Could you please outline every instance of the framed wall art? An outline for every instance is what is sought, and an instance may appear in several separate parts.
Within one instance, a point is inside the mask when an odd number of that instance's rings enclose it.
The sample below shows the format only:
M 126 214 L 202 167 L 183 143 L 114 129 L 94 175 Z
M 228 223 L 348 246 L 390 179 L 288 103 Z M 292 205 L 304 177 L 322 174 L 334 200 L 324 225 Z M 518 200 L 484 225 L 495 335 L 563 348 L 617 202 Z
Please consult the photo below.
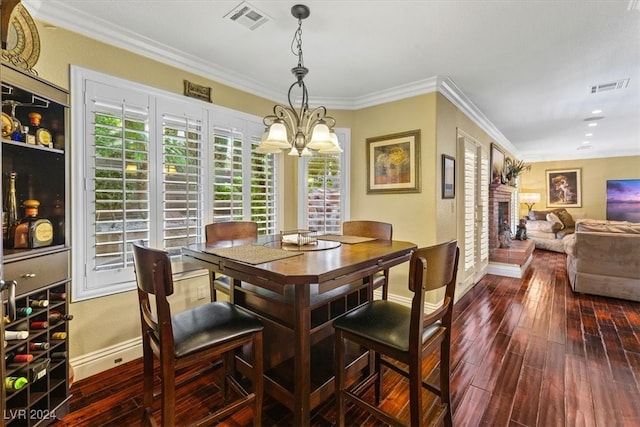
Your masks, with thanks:
M 420 129 L 410 131 L 366 139 L 367 173 L 367 193 L 371 194 L 380 193 L 420 192 Z
M 492 143 L 491 146 L 490 156 L 491 168 L 491 184 L 499 184 L 503 183 L 503 179 L 505 162 L 505 154 L 497 145 Z
M 581 168 L 572 169 L 546 170 L 546 185 L 547 207 L 581 207 Z
M 449 155 L 443 154 L 442 157 L 442 199 L 451 199 L 455 198 L 455 158 Z

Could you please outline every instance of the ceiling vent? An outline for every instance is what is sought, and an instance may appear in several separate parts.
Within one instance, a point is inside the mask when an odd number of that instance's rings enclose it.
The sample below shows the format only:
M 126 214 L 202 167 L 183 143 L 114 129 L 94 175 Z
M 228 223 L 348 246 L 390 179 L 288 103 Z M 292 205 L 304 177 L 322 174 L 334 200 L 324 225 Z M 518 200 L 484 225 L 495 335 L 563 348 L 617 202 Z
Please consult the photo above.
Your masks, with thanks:
M 254 30 L 270 20 L 272 19 L 247 2 L 243 2 L 237 6 L 225 15 L 224 18 L 227 18 L 251 30 Z
M 594 85 L 590 87 L 590 93 L 593 94 L 614 90 L 626 88 L 629 83 L 629 78 L 624 79 L 608 83 Z

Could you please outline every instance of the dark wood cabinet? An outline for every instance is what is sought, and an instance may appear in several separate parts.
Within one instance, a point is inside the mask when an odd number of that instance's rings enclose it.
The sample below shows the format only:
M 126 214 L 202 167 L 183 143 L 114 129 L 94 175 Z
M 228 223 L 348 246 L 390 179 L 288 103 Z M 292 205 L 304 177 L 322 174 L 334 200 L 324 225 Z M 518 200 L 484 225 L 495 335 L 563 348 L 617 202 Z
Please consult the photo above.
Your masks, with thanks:
M 68 413 L 70 397 L 69 386 L 70 369 L 69 360 L 69 309 L 67 296 L 70 290 L 70 248 L 68 242 L 69 157 L 67 153 L 68 135 L 69 97 L 68 92 L 34 76 L 3 64 L 1 72 L 3 126 L 1 152 L 2 162 L 2 195 L 5 199 L 9 173 L 16 173 L 16 195 L 19 219 L 26 215 L 21 206 L 25 199 L 37 200 L 39 204 L 38 217 L 50 221 L 51 227 L 44 230 L 54 236 L 46 245 L 30 243 L 28 247 L 14 248 L 4 243 L 2 253 L 2 279 L 6 282 L 16 281 L 15 297 L 12 301 L 7 290 L 2 293 L 3 326 L 2 331 L 2 405 L 3 411 L 0 426 L 42 426 L 62 418 Z M 38 127 L 45 130 L 36 140 L 21 138 L 15 131 L 31 125 L 33 112 L 42 117 Z M 26 383 L 14 389 L 14 378 Z M 6 204 L 3 200 L 3 220 L 6 212 Z

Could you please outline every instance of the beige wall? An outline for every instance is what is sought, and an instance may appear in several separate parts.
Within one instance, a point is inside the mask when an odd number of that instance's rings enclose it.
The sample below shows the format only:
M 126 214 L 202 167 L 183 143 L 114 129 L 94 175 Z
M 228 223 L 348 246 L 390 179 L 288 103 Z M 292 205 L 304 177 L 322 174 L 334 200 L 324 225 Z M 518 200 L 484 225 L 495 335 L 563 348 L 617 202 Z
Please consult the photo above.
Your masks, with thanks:
M 546 170 L 573 169 L 580 168 L 581 172 L 582 203 L 581 207 L 566 209 L 578 217 L 586 217 L 594 219 L 606 219 L 606 181 L 614 179 L 640 179 L 640 156 L 631 156 L 627 157 L 619 157 L 595 159 L 576 160 L 532 163 L 531 170 L 521 175 L 519 189 L 523 192 L 540 192 L 542 201 L 534 206 L 534 210 L 546 210 Z M 527 211 L 526 206 L 521 205 L 521 215 L 526 215 Z

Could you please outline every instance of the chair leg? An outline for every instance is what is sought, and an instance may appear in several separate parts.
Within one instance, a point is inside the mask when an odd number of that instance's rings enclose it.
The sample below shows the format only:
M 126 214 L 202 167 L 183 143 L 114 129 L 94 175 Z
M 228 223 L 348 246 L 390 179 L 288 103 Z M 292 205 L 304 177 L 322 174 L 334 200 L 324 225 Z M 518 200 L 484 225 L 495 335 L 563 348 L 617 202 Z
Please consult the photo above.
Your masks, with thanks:
M 143 407 L 148 408 L 152 407 L 153 403 L 154 370 L 154 357 L 149 343 L 149 339 L 146 333 L 143 337 Z
M 444 421 L 445 427 L 453 427 L 450 393 L 450 336 L 447 330 L 447 335 L 441 344 L 440 378 L 441 400 L 443 404 L 447 405 L 447 410 L 445 414 Z
M 335 343 L 334 347 L 335 357 L 334 373 L 335 371 L 335 391 L 337 410 L 337 423 L 338 427 L 345 427 L 345 401 L 344 397 L 345 367 L 345 350 L 343 336 L 340 331 L 335 331 Z
M 377 375 L 375 378 L 375 382 L 374 393 L 376 406 L 380 404 L 381 394 L 382 377 L 381 360 L 382 357 L 381 354 L 376 352 L 374 355 L 374 370 L 373 374 Z
M 162 425 L 165 426 L 175 425 L 175 366 L 172 359 L 171 361 L 164 360 L 160 360 L 162 397 L 161 396 L 162 404 Z
M 412 358 L 409 363 L 409 387 L 410 391 L 409 395 L 410 409 L 410 424 L 413 426 L 423 426 L 422 417 L 422 365 L 421 354 L 418 354 L 418 359 Z
M 263 374 L 264 369 L 263 356 L 263 336 L 262 332 L 259 332 L 254 335 L 252 346 L 252 352 L 253 376 L 252 380 L 253 392 L 255 396 L 254 415 L 254 427 L 260 427 L 262 424 L 262 415 L 263 393 L 264 388 L 263 383 L 264 379 Z

